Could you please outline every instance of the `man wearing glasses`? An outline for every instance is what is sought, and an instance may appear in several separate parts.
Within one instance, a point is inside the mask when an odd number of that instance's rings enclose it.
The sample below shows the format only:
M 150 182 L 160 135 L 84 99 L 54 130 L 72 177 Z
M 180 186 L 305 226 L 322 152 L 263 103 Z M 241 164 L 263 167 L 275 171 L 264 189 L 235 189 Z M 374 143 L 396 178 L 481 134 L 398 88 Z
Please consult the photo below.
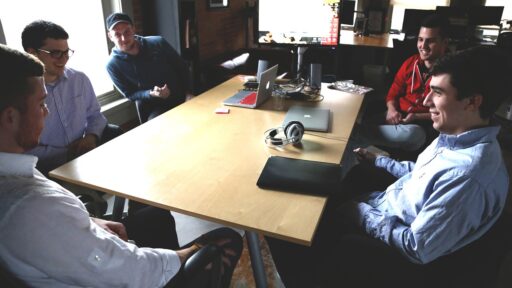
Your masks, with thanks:
M 25 27 L 22 33 L 22 43 L 24 50 L 40 59 L 45 65 L 44 81 L 48 94 L 45 102 L 50 112 L 45 121 L 45 127 L 42 133 L 39 145 L 27 152 L 38 157 L 38 169 L 45 174 L 67 162 L 93 149 L 97 146 L 121 134 L 121 129 L 114 125 L 107 125 L 107 120 L 101 113 L 99 104 L 89 78 L 84 73 L 65 66 L 74 52 L 68 45 L 68 34 L 60 25 L 47 21 L 39 20 L 31 23 Z
M 135 101 L 139 115 L 139 121 L 143 123 L 155 117 L 184 102 L 188 93 L 189 76 L 187 66 L 185 62 L 165 39 L 159 36 L 151 36 L 143 37 L 135 34 L 132 20 L 128 15 L 121 13 L 115 13 L 106 18 L 106 25 L 109 39 L 115 44 L 109 61 L 107 65 L 107 70 L 116 88 L 128 99 Z
M 44 78 L 47 95 L 44 103 L 49 111 L 38 145 L 34 148 L 27 151 L 27 153 L 38 157 L 37 166 L 38 170 L 47 176 L 50 171 L 114 138 L 122 133 L 121 129 L 117 126 L 108 124 L 106 118 L 101 114 L 99 105 L 90 80 L 84 73 L 65 66 L 73 52 L 67 44 L 68 34 L 60 25 L 47 21 L 39 20 L 33 22 L 26 26 L 22 33 L 22 45 L 27 52 L 37 57 L 45 66 Z M 128 213 L 134 219 L 145 219 L 146 223 L 152 223 L 154 227 L 170 227 L 166 233 L 160 233 L 159 238 L 174 248 L 179 246 L 175 228 L 175 222 L 169 211 L 130 201 Z M 87 190 L 65 183 L 60 184 L 73 191 L 88 195 L 97 203 L 105 203 L 96 192 Z

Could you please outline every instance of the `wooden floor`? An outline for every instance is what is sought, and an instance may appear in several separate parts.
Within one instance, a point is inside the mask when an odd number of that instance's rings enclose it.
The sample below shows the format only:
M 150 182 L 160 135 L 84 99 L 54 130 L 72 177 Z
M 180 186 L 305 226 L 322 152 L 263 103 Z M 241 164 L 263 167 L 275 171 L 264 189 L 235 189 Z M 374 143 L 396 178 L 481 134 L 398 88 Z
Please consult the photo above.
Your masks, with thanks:
M 176 222 L 176 228 L 178 232 L 178 237 L 181 245 L 188 243 L 202 234 L 221 226 L 222 225 L 174 212 L 171 212 Z M 238 264 L 234 272 L 231 284 L 231 287 L 236 288 L 255 287 L 255 282 L 253 276 L 249 253 L 246 240 L 244 236 L 244 246 L 242 254 Z M 285 288 L 279 279 L 279 278 L 266 242 L 263 237 L 260 237 L 260 244 L 262 256 L 264 263 L 268 286 L 270 288 Z M 243 230 L 238 230 L 239 233 L 244 234 Z
M 249 253 L 246 240 L 244 243 L 244 247 L 242 255 L 236 268 L 235 269 L 232 280 L 231 285 L 232 288 L 255 287 L 255 283 L 252 272 Z M 265 272 L 267 276 L 267 282 L 269 288 L 285 288 L 279 279 L 277 272 L 267 245 L 263 237 L 260 237 L 260 242 L 261 250 L 265 268 Z

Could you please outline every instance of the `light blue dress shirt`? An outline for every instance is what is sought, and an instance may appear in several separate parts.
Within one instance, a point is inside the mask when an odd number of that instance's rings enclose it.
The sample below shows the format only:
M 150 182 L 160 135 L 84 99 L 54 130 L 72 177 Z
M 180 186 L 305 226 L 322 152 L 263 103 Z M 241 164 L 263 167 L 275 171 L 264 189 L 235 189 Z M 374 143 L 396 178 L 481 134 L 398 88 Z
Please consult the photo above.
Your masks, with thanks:
M 40 141 L 39 146 L 27 152 L 40 158 L 38 164 L 42 171 L 49 171 L 67 162 L 67 146 L 71 143 L 81 138 L 86 134 L 93 134 L 100 138 L 107 123 L 106 119 L 101 113 L 101 109 L 90 81 L 84 73 L 66 67 L 63 76 L 58 79 L 55 83 L 46 83 L 47 97 L 45 101 L 49 110 L 49 114 L 45 120 L 45 126 L 40 137 Z
M 429 145 L 425 151 L 419 155 L 416 164 L 412 162 L 398 162 L 387 157 L 378 157 L 375 162 L 376 166 L 384 168 L 399 179 L 383 192 L 374 192 L 364 196 L 363 201 L 357 204 L 360 223 L 368 234 L 397 248 L 414 263 L 428 263 L 441 256 L 451 253 L 481 237 L 498 219 L 504 207 L 508 191 L 509 179 L 502 157 L 501 150 L 496 138 L 499 131 L 499 127 L 486 127 L 465 132 L 459 135 L 448 135 L 442 134 Z

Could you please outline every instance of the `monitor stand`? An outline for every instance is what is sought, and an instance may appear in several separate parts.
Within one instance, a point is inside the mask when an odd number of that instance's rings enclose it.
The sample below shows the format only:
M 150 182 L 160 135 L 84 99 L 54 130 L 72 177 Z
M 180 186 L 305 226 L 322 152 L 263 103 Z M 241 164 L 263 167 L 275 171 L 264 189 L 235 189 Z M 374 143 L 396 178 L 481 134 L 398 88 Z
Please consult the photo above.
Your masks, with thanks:
M 295 77 L 292 81 L 293 84 L 297 85 L 297 89 L 300 85 L 301 86 L 300 90 L 292 91 L 286 93 L 291 99 L 298 100 L 306 100 L 309 96 L 303 93 L 303 89 L 304 81 L 307 81 L 300 76 L 307 76 L 303 75 L 304 71 L 303 63 L 304 55 L 308 48 L 307 46 L 297 46 L 291 51 L 296 54 L 294 61 L 296 64 L 295 71 Z M 293 69 L 293 64 L 292 67 Z
M 304 54 L 308 48 L 309 47 L 303 46 L 299 46 L 298 45 L 296 55 L 297 53 L 297 63 L 296 72 L 297 70 L 296 76 L 296 80 L 300 81 L 301 77 L 302 67 L 303 62 Z

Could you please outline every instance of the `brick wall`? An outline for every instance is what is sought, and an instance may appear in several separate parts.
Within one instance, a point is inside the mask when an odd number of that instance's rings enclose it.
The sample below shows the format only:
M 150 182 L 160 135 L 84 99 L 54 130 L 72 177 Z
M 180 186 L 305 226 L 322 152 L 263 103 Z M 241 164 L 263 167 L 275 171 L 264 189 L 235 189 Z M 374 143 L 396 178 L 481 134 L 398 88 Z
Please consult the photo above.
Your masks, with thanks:
M 147 28 L 148 24 L 147 25 L 148 21 L 145 21 L 145 15 L 145 11 L 147 11 L 147 4 L 153 1 L 149 1 L 145 3 L 144 2 L 143 0 L 133 0 L 132 2 L 133 14 L 133 19 L 136 32 L 136 34 L 141 35 L 148 35 L 150 34 Z
M 246 18 L 244 12 L 246 5 L 246 1 L 240 0 L 230 0 L 228 8 L 208 9 L 206 0 L 200 0 L 195 2 L 196 15 L 198 39 L 198 54 L 199 61 L 203 61 L 227 53 L 239 50 L 245 47 L 245 36 Z

